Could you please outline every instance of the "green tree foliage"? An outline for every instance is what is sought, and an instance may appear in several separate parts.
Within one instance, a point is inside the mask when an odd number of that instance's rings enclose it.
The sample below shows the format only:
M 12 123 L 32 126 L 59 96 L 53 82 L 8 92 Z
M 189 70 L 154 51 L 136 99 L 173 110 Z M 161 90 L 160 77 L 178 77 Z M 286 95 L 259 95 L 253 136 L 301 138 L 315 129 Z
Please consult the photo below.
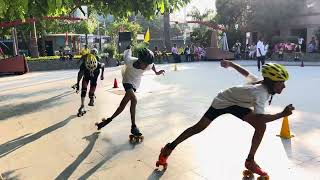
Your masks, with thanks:
M 281 28 L 289 25 L 291 19 L 296 16 L 300 14 L 305 4 L 305 1 L 289 0 L 271 0 L 265 1 L 259 0 L 251 4 L 250 9 L 252 13 L 250 13 L 248 18 L 250 27 L 264 33 L 266 36 L 270 36 L 277 30 Z
M 50 15 L 60 12 L 70 13 L 77 8 L 83 6 L 88 6 L 89 9 L 93 9 L 97 10 L 100 14 L 111 14 L 117 17 L 127 17 L 136 14 L 141 13 L 145 17 L 150 18 L 159 13 L 162 5 L 167 11 L 171 9 L 178 9 L 186 4 L 191 1 L 189 0 L 133 0 L 71 0 L 0 0 L 0 21 L 6 20 L 23 19 L 31 16 L 38 17 L 46 15 Z
M 300 14 L 305 4 L 304 0 L 299 1 L 297 0 L 216 0 L 217 15 L 216 19 L 219 24 L 224 24 L 227 30 L 233 29 L 237 24 L 238 30 L 243 33 L 247 31 L 256 31 L 260 32 L 270 39 L 274 32 L 288 25 L 288 24 L 292 18 Z
M 192 44 L 193 43 L 206 47 L 210 47 L 212 30 L 206 26 L 202 25 L 198 25 L 200 26 L 195 26 L 192 30 L 192 32 L 190 36 Z M 214 12 L 211 10 L 209 10 L 205 11 L 202 15 L 200 12 L 197 8 L 194 8 L 194 9 L 188 16 L 192 17 L 193 20 L 209 22 L 215 23 L 214 18 Z

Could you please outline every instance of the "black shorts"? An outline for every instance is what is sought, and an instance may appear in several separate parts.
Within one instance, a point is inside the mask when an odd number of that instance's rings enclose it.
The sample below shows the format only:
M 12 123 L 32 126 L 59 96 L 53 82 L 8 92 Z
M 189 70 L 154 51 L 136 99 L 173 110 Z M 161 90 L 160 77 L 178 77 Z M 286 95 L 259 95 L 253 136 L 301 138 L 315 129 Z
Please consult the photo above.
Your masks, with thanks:
M 136 89 L 134 88 L 132 84 L 128 83 L 123 83 L 123 86 L 126 92 L 131 89 L 133 89 L 134 92 L 136 92 Z
M 251 112 L 253 111 L 251 109 L 238 106 L 231 106 L 226 108 L 220 109 L 216 109 L 211 106 L 210 107 L 204 115 L 204 116 L 212 121 L 219 116 L 227 113 L 231 114 L 241 119 L 245 118 L 243 117 L 245 116 Z

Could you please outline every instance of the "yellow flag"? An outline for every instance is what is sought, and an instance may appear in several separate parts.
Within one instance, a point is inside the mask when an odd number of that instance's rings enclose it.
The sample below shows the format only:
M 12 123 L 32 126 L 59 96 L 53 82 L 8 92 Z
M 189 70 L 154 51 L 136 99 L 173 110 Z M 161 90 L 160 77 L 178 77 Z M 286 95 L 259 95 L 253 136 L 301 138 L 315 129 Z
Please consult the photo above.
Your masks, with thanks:
M 160 7 L 160 11 L 162 15 L 165 11 L 165 6 L 164 1 L 162 1 Z
M 144 38 L 144 42 L 149 43 L 150 39 L 150 33 L 149 28 L 148 28 Z

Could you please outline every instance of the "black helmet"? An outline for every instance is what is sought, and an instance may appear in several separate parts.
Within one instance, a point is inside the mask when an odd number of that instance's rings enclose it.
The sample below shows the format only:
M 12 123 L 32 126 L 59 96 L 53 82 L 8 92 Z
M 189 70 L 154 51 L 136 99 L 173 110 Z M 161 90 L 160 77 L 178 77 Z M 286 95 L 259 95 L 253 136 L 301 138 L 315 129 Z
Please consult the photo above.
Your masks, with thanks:
M 152 64 L 154 61 L 154 55 L 152 51 L 146 48 L 143 48 L 139 50 L 138 53 L 138 59 L 142 62 L 146 64 Z

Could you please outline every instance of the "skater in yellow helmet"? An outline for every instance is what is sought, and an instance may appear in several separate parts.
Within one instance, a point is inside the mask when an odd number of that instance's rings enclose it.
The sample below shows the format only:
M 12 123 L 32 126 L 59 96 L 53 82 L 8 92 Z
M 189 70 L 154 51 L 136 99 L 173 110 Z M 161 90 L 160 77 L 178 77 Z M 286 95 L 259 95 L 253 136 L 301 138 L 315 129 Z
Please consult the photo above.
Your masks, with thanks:
M 269 100 L 270 105 L 272 96 L 276 94 L 280 94 L 285 87 L 285 82 L 290 78 L 286 68 L 279 64 L 268 63 L 263 66 L 262 71 L 263 80 L 260 80 L 255 76 L 251 74 L 245 69 L 239 65 L 230 61 L 223 60 L 220 65 L 225 68 L 232 67 L 248 79 L 249 84 L 241 86 L 237 86 L 229 88 L 219 93 L 214 99 L 210 107 L 200 120 L 200 121 L 193 126 L 187 129 L 173 141 L 162 148 L 159 156 L 159 160 L 156 165 L 167 165 L 166 161 L 168 157 L 179 144 L 195 134 L 199 133 L 208 127 L 212 122 L 216 118 L 223 114 L 229 113 L 237 117 L 250 124 L 255 130 L 252 140 L 251 147 L 245 162 L 245 167 L 251 171 L 267 178 L 267 173 L 260 168 L 254 161 L 254 157 L 262 139 L 266 128 L 266 123 L 291 115 L 294 108 L 291 104 L 285 107 L 284 110 L 276 114 L 266 114 L 264 111 L 266 102 Z
M 102 63 L 98 62 L 97 58 L 94 51 L 92 51 L 92 52 L 86 55 L 82 56 L 82 63 L 80 67 L 80 69 L 78 73 L 77 84 L 76 82 L 77 92 L 79 89 L 79 84 L 81 79 L 82 79 L 81 100 L 81 105 L 79 109 L 78 116 L 84 114 L 81 112 L 85 112 L 84 107 L 84 103 L 87 91 L 87 87 L 90 81 L 89 99 L 90 98 L 89 106 L 94 106 L 95 91 L 97 84 L 97 80 L 100 73 L 100 69 L 102 70 L 101 72 L 100 79 L 103 80 L 104 78 L 104 67 L 105 67 L 104 63 Z

